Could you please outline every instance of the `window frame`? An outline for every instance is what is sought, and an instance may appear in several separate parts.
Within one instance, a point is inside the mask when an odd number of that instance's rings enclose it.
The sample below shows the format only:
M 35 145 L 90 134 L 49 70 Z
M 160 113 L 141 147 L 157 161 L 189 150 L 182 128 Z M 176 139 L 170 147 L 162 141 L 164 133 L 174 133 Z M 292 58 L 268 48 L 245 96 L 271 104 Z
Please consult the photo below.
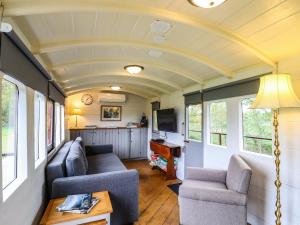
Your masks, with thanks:
M 34 95 L 34 135 L 35 133 L 34 140 L 34 148 L 35 152 L 34 156 L 35 164 L 35 168 L 36 168 L 45 160 L 46 156 L 47 146 L 46 133 L 46 109 L 47 111 L 46 97 L 41 93 L 35 90 Z M 36 105 L 36 101 L 37 97 L 39 100 L 39 110 L 38 115 L 39 113 L 38 133 L 36 130 Z M 39 157 L 36 160 L 36 152 L 38 152 Z M 37 140 L 38 138 L 38 144 L 36 144 Z
M 54 123 L 55 119 L 55 109 L 54 105 L 55 103 L 52 99 L 48 98 L 46 102 L 46 108 L 47 106 L 46 111 L 46 143 L 47 151 L 48 155 L 53 150 L 55 149 L 54 145 L 55 147 L 54 140 L 55 136 L 54 132 L 55 128 L 54 130 L 55 122 Z M 53 107 L 52 108 L 52 130 L 51 134 L 52 136 L 51 141 L 52 141 L 50 145 L 48 145 L 48 126 L 47 128 L 48 124 L 48 103 L 51 102 Z
M 185 105 L 185 125 L 186 123 L 185 130 L 185 139 L 189 141 L 200 143 L 203 143 L 204 141 L 204 131 L 203 133 L 204 127 L 204 122 L 203 118 L 204 112 L 203 114 L 204 108 L 203 109 L 204 104 L 202 103 L 198 103 L 194 104 L 189 104 Z M 195 105 L 201 105 L 201 128 L 202 128 L 200 132 L 201 132 L 201 140 L 190 139 L 189 136 L 189 112 L 188 110 L 190 106 L 194 106 Z
M 61 111 L 60 104 L 57 102 L 55 102 L 54 105 L 54 148 L 57 148 L 61 143 Z
M 60 105 L 60 115 L 61 125 L 60 136 L 61 142 L 65 141 L 65 107 L 64 105 Z
M 208 102 L 207 107 L 207 135 L 206 142 L 207 140 L 207 145 L 217 147 L 224 149 L 227 149 L 228 147 L 228 113 L 228 104 L 227 99 L 219 99 L 217 100 L 213 100 Z M 227 126 L 226 141 L 226 145 L 219 145 L 211 143 L 211 105 L 214 103 L 221 103 L 219 102 L 224 102 L 226 105 L 226 116 Z
M 255 98 L 258 96 L 256 95 L 244 95 L 246 96 L 241 96 L 239 100 L 239 132 L 238 130 L 239 136 L 239 151 L 246 154 L 255 155 L 261 157 L 272 158 L 274 154 L 273 151 L 274 144 L 273 143 L 274 140 L 273 135 L 273 127 L 272 130 L 272 141 L 271 139 L 272 145 L 272 154 L 270 155 L 257 152 L 255 152 L 249 151 L 244 149 L 244 131 L 243 114 L 242 102 L 244 99 L 251 98 Z
M 2 188 L 2 202 L 5 202 L 20 186 L 28 177 L 28 158 L 27 139 L 28 135 L 27 130 L 28 116 L 27 107 L 28 109 L 27 102 L 27 88 L 24 84 L 10 76 L 0 71 L 0 81 L 7 80 L 14 84 L 18 87 L 18 112 L 25 112 L 23 113 L 17 113 L 17 130 L 16 128 L 17 135 L 17 155 L 18 153 L 17 160 L 17 178 L 7 186 L 4 188 Z M 2 145 L 1 147 L 1 153 L 2 151 Z M 1 108 L 2 110 L 2 105 Z
M 2 182 L 2 191 L 3 190 L 4 190 L 14 182 L 18 177 L 18 150 L 18 129 L 19 107 L 19 103 L 20 93 L 18 85 L 11 79 L 7 76 L 4 76 L 1 81 L 2 82 L 1 86 L 3 85 L 3 81 L 9 82 L 9 83 L 14 85 L 15 86 L 17 91 L 16 100 L 15 107 L 16 105 L 15 117 L 14 136 L 14 177 L 12 181 L 10 181 L 5 187 Z M 1 148 L 1 149 L 2 159 L 3 157 L 2 150 L 2 146 Z M 1 175 L 2 176 L 2 180 L 3 182 L 3 171 Z M 2 97 L 2 91 L 1 93 L 1 99 Z M 2 100 L 1 103 L 2 105 Z M 2 106 L 1 109 L 2 111 Z M 2 135 L 2 132 L 1 133 Z M 1 143 L 2 145 L 2 142 Z M 2 168 L 3 170 L 3 167 Z

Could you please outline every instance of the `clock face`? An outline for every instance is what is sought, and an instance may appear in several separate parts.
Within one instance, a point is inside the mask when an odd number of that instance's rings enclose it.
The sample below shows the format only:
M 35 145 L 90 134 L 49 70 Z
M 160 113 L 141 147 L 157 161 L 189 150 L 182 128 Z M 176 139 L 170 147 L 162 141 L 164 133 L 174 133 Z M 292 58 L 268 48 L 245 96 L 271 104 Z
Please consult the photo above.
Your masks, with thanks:
M 93 102 L 93 97 L 89 94 L 84 94 L 81 99 L 82 103 L 86 105 L 91 105 Z

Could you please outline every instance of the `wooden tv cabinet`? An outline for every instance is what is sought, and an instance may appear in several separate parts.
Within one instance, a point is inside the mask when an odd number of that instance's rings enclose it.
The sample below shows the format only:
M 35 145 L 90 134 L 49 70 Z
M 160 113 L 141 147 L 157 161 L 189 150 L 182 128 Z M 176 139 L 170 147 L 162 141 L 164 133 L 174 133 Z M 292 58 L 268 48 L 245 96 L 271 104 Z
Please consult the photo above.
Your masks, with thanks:
M 163 142 L 161 143 L 153 141 L 150 141 L 150 148 L 154 153 L 159 155 L 166 159 L 167 161 L 167 167 L 166 176 L 167 180 L 177 179 L 176 178 L 176 171 L 174 167 L 175 166 L 174 161 L 174 157 L 180 157 L 181 149 L 182 148 L 178 145 L 172 144 L 173 143 Z

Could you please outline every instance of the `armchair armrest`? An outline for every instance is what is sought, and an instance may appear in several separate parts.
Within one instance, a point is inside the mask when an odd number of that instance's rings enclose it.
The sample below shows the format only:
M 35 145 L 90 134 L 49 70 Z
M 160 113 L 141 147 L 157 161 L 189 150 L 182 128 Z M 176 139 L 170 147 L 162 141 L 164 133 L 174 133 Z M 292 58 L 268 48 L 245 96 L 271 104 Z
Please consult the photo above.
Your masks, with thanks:
M 226 204 L 242 206 L 246 206 L 247 202 L 247 195 L 232 191 L 231 190 L 214 188 L 194 188 L 189 186 L 185 186 L 183 184 L 180 188 L 179 195 L 180 199 L 182 197 L 200 201 L 213 202 L 222 204 Z
M 100 154 L 113 153 L 113 145 L 86 145 L 85 148 L 86 154 L 87 156 L 92 155 Z
M 227 171 L 223 170 L 219 170 L 203 168 L 192 167 L 188 167 L 187 170 L 186 179 L 199 180 L 204 181 L 217 182 L 226 183 L 226 179 Z

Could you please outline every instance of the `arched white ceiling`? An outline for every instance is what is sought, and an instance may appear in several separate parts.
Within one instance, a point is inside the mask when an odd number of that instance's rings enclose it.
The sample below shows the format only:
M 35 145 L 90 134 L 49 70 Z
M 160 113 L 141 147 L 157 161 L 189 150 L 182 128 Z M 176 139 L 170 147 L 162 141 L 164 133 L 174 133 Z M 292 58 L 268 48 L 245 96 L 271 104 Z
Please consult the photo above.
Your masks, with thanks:
M 299 23 L 300 1 L 272 0 L 268 1 L 254 0 L 229 0 L 224 4 L 213 9 L 207 10 L 191 6 L 186 0 L 166 0 L 162 1 L 134 0 L 121 1 L 117 0 L 11 0 L 5 3 L 5 16 L 9 16 L 30 45 L 31 49 L 43 62 L 59 81 L 71 80 L 64 83 L 74 85 L 65 90 L 74 91 L 91 86 L 91 80 L 95 78 L 98 86 L 113 84 L 114 78 L 107 80 L 105 74 L 111 74 L 115 77 L 121 75 L 133 87 L 147 89 L 159 95 L 184 87 L 185 85 L 202 84 L 211 79 L 224 76 L 229 79 L 235 76 L 236 71 L 260 64 L 269 65 L 271 70 L 276 63 L 277 59 L 293 54 L 298 54 L 300 50 L 300 31 L 294 28 Z M 166 41 L 162 43 L 153 43 L 153 37 L 158 34 L 150 33 L 150 24 L 157 19 L 168 21 L 173 28 L 165 34 Z M 131 76 L 124 73 L 122 66 L 134 62 L 145 67 L 145 73 L 133 80 Z M 149 57 L 148 50 L 160 50 L 164 54 L 157 58 Z M 79 66 L 87 68 L 88 72 L 72 74 Z M 86 76 L 90 82 L 83 83 L 81 76 Z M 58 74 L 59 69 L 67 71 L 66 75 Z M 115 65 L 114 69 L 107 64 Z M 90 30 L 94 30 L 92 36 Z
M 136 60 L 128 61 L 130 60 L 116 58 L 114 59 L 109 59 L 93 58 L 91 59 L 82 60 L 76 61 L 71 61 L 60 64 L 56 64 L 47 66 L 48 69 L 52 71 L 54 70 L 54 71 L 58 69 L 63 68 L 70 66 L 87 65 L 97 64 L 118 63 L 122 63 L 125 65 L 133 64 L 137 64 L 141 65 L 145 67 L 152 67 L 156 68 L 176 74 L 176 75 L 184 77 L 189 79 L 202 85 L 203 81 L 200 77 L 195 77 L 195 76 L 183 70 L 181 70 L 173 66 L 173 67 L 156 63 L 151 62 Z
M 105 73 L 97 72 L 99 73 L 91 74 L 81 74 L 77 76 L 66 77 L 63 81 L 62 79 L 61 82 L 65 85 L 75 84 L 79 83 L 79 84 L 83 81 L 91 80 L 94 81 L 101 80 L 102 77 L 127 78 L 134 78 L 140 80 L 140 79 L 145 81 L 144 82 L 150 81 L 154 81 L 158 83 L 157 86 L 159 86 L 159 83 L 170 87 L 175 90 L 181 90 L 182 88 L 181 86 L 176 83 L 172 81 L 169 81 L 146 74 L 145 73 L 137 75 L 132 75 L 125 72 L 119 72 L 115 74 L 113 73 Z

